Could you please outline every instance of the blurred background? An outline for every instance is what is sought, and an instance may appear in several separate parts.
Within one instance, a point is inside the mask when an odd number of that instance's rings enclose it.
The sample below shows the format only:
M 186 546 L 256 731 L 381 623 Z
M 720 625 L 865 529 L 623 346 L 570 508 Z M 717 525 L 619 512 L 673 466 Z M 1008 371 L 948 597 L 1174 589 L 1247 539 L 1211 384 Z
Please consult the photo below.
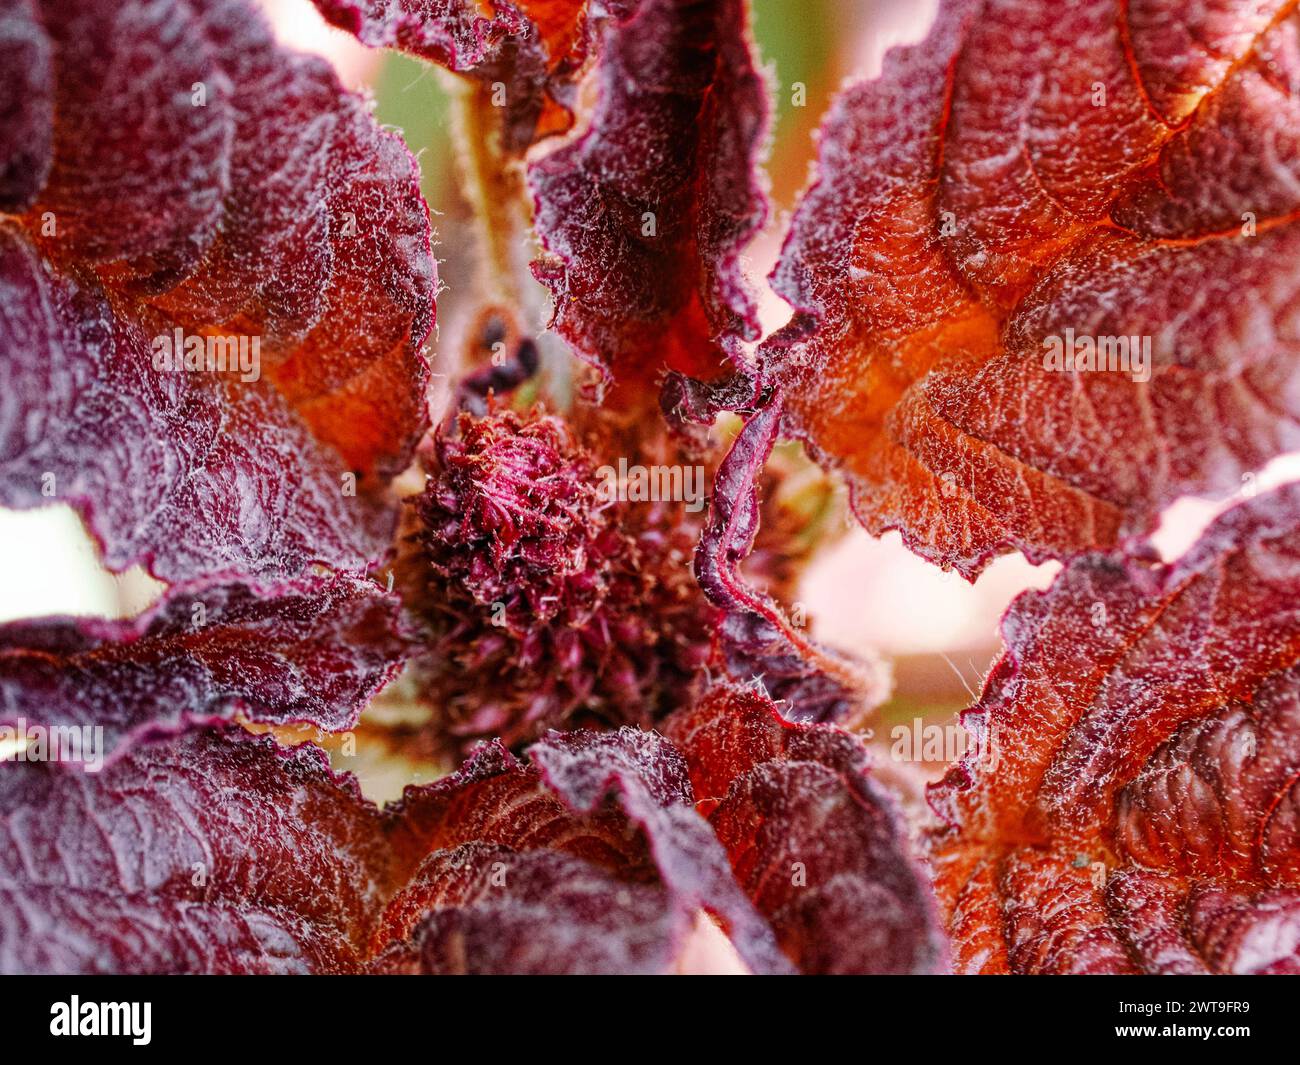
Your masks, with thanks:
M 855 653 L 875 650 L 892 665 L 895 691 L 874 726 L 875 739 L 888 750 L 893 729 L 916 722 L 948 724 L 973 698 L 999 650 L 998 621 L 1013 596 L 1026 589 L 1046 586 L 1059 566 L 1032 566 L 1016 555 L 998 560 L 973 585 L 922 562 L 902 546 L 896 533 L 875 540 L 855 526 L 831 543 L 807 572 L 799 593 L 816 637 Z M 753 32 L 776 97 L 768 164 L 772 204 L 768 225 L 747 253 L 746 268 L 760 298 L 765 333 L 782 324 L 790 309 L 768 289 L 765 279 L 778 254 L 790 210 L 809 177 L 816 128 L 832 96 L 844 80 L 874 75 L 887 48 L 923 37 L 934 14 L 935 0 L 753 0 Z M 348 86 L 372 95 L 378 120 L 400 131 L 420 162 L 424 194 L 431 208 L 443 289 L 438 298 L 438 331 L 429 343 L 436 373 L 447 364 L 466 319 L 475 310 L 474 285 L 479 259 L 469 207 L 462 196 L 451 131 L 450 75 L 413 59 L 369 50 L 324 23 L 308 0 L 261 0 L 284 43 L 328 57 Z M 139 571 L 112 577 L 97 564 L 95 549 L 70 509 L 57 505 L 41 511 L 0 514 L 0 620 L 61 613 L 124 616 L 138 612 L 157 594 L 158 586 Z M 1229 504 L 1184 500 L 1167 511 L 1155 542 L 1166 559 L 1180 553 L 1214 514 Z M 1300 477 L 1300 455 L 1275 460 L 1253 483 L 1255 490 Z M 909 758 L 919 776 L 934 777 L 956 752 L 948 745 L 937 758 Z

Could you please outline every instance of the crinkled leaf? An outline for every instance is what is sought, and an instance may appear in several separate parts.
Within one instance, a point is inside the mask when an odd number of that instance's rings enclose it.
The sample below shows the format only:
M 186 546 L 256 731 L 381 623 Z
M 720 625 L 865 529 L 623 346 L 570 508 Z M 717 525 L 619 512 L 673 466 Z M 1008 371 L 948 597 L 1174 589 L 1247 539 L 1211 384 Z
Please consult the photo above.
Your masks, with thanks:
M 170 972 L 215 973 L 355 971 L 393 875 L 393 855 L 384 844 L 381 813 L 361 798 L 352 780 L 334 777 L 322 752 L 306 745 L 290 751 L 236 730 L 225 735 L 205 733 L 138 747 L 99 774 L 61 773 L 48 764 L 0 765 L 0 972 Z
M 761 224 L 767 208 L 755 168 L 767 123 L 767 89 L 750 53 L 746 6 L 739 0 L 602 0 L 524 0 L 481 7 L 461 0 L 315 0 L 327 19 L 373 46 L 395 47 L 469 75 L 502 94 L 491 102 L 502 110 L 500 134 L 505 153 L 520 153 L 538 138 L 569 127 L 576 77 L 593 59 L 598 100 L 580 136 L 528 167 L 538 234 L 548 254 L 534 268 L 555 299 L 553 325 L 580 356 L 615 378 L 628 379 L 629 404 L 641 398 L 665 368 L 707 379 L 716 379 L 742 358 L 738 342 L 759 337 L 753 300 L 741 277 L 739 253 Z
M 698 909 L 710 910 L 726 924 L 743 959 L 758 972 L 789 971 L 770 931 L 733 881 L 726 855 L 695 808 L 685 765 L 677 751 L 656 734 L 625 728 L 609 733 L 554 733 L 528 750 L 533 764 L 522 764 L 496 745 L 483 748 L 458 775 L 422 790 L 409 789 L 402 815 L 433 851 L 409 887 L 393 901 L 386 916 L 380 967 L 389 970 L 511 972 L 521 965 L 529 971 L 571 972 L 664 969 L 677 955 Z M 647 925 L 659 930 L 656 941 L 646 940 Z M 488 890 L 495 865 L 497 891 Z M 598 905 L 602 893 L 612 906 Z
M 734 880 L 724 851 L 697 810 L 686 763 L 680 754 L 658 734 L 623 729 L 613 734 L 580 733 L 552 735 L 529 750 L 545 782 L 574 810 L 590 813 L 598 809 L 607 794 L 613 792 L 630 820 L 644 832 L 661 879 L 678 905 L 688 912 L 702 907 L 722 919 L 740 956 L 756 972 L 782 972 L 790 969 L 771 932 Z
M 660 974 L 671 970 L 683 920 L 660 884 L 623 882 L 589 862 L 554 851 L 519 851 L 484 843 L 469 843 L 453 850 L 437 852 L 424 862 L 410 891 L 429 912 L 412 941 L 389 951 L 375 968 L 384 973 L 478 974 L 497 975 L 607 974 L 612 975 Z
M 188 723 L 228 718 L 238 710 L 254 721 L 273 723 L 306 722 L 334 732 L 352 728 L 368 699 L 397 671 L 410 648 L 399 627 L 397 602 L 371 583 L 344 577 L 326 578 L 311 576 L 263 589 L 243 584 L 195 584 L 172 587 L 163 602 L 137 618 L 121 621 L 59 617 L 13 622 L 0 627 L 0 729 L 39 726 L 47 730 L 102 728 L 103 749 L 97 754 L 111 759 L 138 738 L 184 729 Z
M 995 552 L 1014 546 L 1037 558 L 1108 545 L 1148 527 L 1161 507 L 1185 492 L 1223 494 L 1239 486 L 1240 475 L 1299 442 L 1294 367 L 1300 347 L 1294 312 L 1300 204 L 1297 159 L 1300 19 L 1288 3 L 1239 0 L 1199 13 L 1168 2 L 1055 4 L 947 0 L 924 43 L 890 53 L 880 79 L 855 86 L 837 100 L 822 132 L 818 178 L 799 209 L 773 282 L 795 309 L 794 320 L 767 343 L 761 360 L 767 376 L 786 385 L 785 428 L 849 478 L 856 512 L 872 533 L 894 528 L 923 556 L 974 575 Z M 1151 380 L 1118 371 L 1048 369 L 1049 337 L 1150 338 Z
M 236 569 L 255 575 L 295 572 L 314 560 L 352 568 L 383 552 L 392 521 L 362 495 L 345 497 L 342 463 L 316 441 L 269 384 L 224 381 L 207 373 L 155 373 L 145 327 L 115 314 L 100 286 L 55 275 L 19 229 L 0 224 L 0 340 L 11 390 L 0 417 L 0 503 L 21 509 L 64 500 L 80 509 L 101 546 L 105 563 L 116 571 L 144 558 L 157 576 L 175 580 L 190 574 Z
M 97 774 L 65 773 L 46 763 L 0 764 L 0 895 L 8 904 L 0 915 L 0 972 L 258 972 L 447 971 L 514 972 L 663 971 L 670 968 L 692 923 L 695 898 L 660 882 L 644 835 L 618 804 L 595 797 L 591 812 L 576 812 L 527 765 L 489 744 L 458 773 L 431 786 L 408 788 L 404 802 L 382 812 L 361 798 L 352 778 L 333 776 L 321 751 L 308 745 L 285 751 L 268 738 L 232 731 L 190 734 L 136 746 Z M 681 758 L 659 738 L 642 734 L 645 761 L 628 769 L 644 778 L 643 793 L 695 819 L 709 841 L 707 828 L 692 810 Z M 782 962 L 769 933 L 750 909 L 775 962 Z M 713 841 L 711 867 L 726 870 L 726 856 Z M 616 733 L 591 742 L 622 742 Z M 557 738 L 557 754 L 571 741 Z
M 871 708 L 883 698 L 886 682 L 870 665 L 851 662 L 818 645 L 797 630 L 775 601 L 746 582 L 738 566 L 751 551 L 759 525 L 758 479 L 776 440 L 780 411 L 779 402 L 772 402 L 753 416 L 737 436 L 715 476 L 708 523 L 701 536 L 694 563 L 697 579 L 708 598 L 725 612 L 717 639 L 727 669 L 737 680 L 761 679 L 773 698 L 784 704 L 785 715 L 797 721 L 838 721 Z
M 0 900 L 0 972 L 358 972 L 370 966 L 372 952 L 408 930 L 410 897 L 424 888 L 420 861 L 443 862 L 446 874 L 427 889 L 451 894 L 465 865 L 451 857 L 464 842 L 496 835 L 524 844 L 531 830 L 544 860 L 583 852 L 585 838 L 597 852 L 606 840 L 633 855 L 637 845 L 604 816 L 579 825 L 549 792 L 527 801 L 537 780 L 500 748 L 488 748 L 458 774 L 427 788 L 408 788 L 406 803 L 382 812 L 362 797 L 353 778 L 332 774 L 323 751 L 308 744 L 287 751 L 271 738 L 229 729 L 182 735 L 135 747 L 97 774 L 65 773 L 46 763 L 0 764 Z M 559 831 L 555 849 L 545 846 L 551 827 Z M 603 873 L 611 898 L 616 884 Z M 395 967 L 391 948 L 384 967 Z
M 14 388 L 0 414 L 0 504 L 25 508 L 63 499 L 77 507 L 103 546 L 106 563 L 116 570 L 144 560 L 158 576 L 174 581 L 233 568 L 256 574 L 292 574 L 313 560 L 352 569 L 383 552 L 393 521 L 375 498 L 384 478 L 404 467 L 425 422 L 423 341 L 432 323 L 434 276 L 427 220 L 413 162 L 398 141 L 380 132 L 358 99 L 345 93 L 326 64 L 282 51 L 245 0 L 50 3 L 23 31 L 53 53 L 52 164 L 29 212 L 0 234 L 0 347 Z M 188 335 L 260 338 L 261 381 L 242 381 L 236 373 L 155 371 L 152 343 L 180 328 Z M 40 174 L 41 166 L 14 153 L 41 143 L 35 136 L 19 150 L 6 145 L 5 172 Z M 36 91 L 20 117 L 30 126 L 44 114 Z
M 49 36 L 54 60 L 53 158 L 48 180 L 39 194 L 36 213 L 51 212 L 58 226 L 53 241 L 59 253 L 136 276 L 189 268 L 214 235 L 232 179 L 230 160 L 236 125 L 232 84 L 208 34 L 202 6 L 159 0 L 93 0 L 40 0 L 41 22 Z M 190 92 L 200 84 L 211 98 L 194 107 Z
M 539 137 L 567 130 L 573 121 L 572 105 L 576 79 L 586 61 L 597 23 L 608 14 L 634 7 L 638 0 L 495 0 L 488 6 L 470 0 L 315 0 L 316 6 L 331 23 L 350 32 L 368 46 L 396 48 L 470 76 L 505 97 L 494 100 L 494 106 L 503 108 L 502 145 L 511 154 L 520 154 Z
M 766 699 L 724 688 L 672 726 L 687 756 L 659 734 L 636 731 L 552 733 L 521 762 L 498 744 L 486 744 L 455 774 L 430 785 L 408 787 L 401 803 L 380 811 L 360 797 L 353 780 L 332 776 L 322 753 L 308 745 L 289 751 L 237 730 L 185 734 L 134 746 L 97 774 L 67 773 L 42 762 L 0 765 L 0 896 L 14 903 L 0 912 L 0 969 L 7 971 L 92 971 L 660 972 L 672 969 L 702 909 L 720 920 L 744 962 L 757 972 L 928 970 L 938 963 L 926 891 L 903 855 L 894 817 L 864 777 L 866 756 L 852 737 L 832 729 L 788 726 Z M 805 863 L 802 872 L 787 876 L 786 862 Z
M 754 168 L 767 120 L 766 88 L 750 56 L 744 5 L 738 1 L 642 0 L 632 13 L 607 24 L 598 69 L 598 99 L 586 130 L 578 138 L 530 166 L 529 181 L 535 200 L 536 229 L 549 255 L 534 267 L 554 298 L 553 326 L 579 355 L 614 377 L 646 386 L 665 368 L 708 379 L 718 378 L 738 356 L 738 341 L 758 339 L 754 305 L 741 276 L 738 253 L 763 221 L 766 207 Z
M 315 0 L 317 9 L 333 24 L 354 34 L 364 43 L 372 47 L 395 47 L 445 65 L 450 69 L 462 72 L 473 69 L 503 37 L 511 33 L 522 33 L 526 24 L 517 11 L 503 5 L 494 4 L 491 13 L 484 14 L 484 6 L 469 0 Z
M 1151 564 L 1099 553 L 1071 561 L 1048 591 L 1027 593 L 1014 603 L 1002 627 L 1008 649 L 965 722 L 976 738 L 975 751 L 932 792 L 932 804 L 946 824 L 931 838 L 931 855 L 959 969 L 980 972 L 1300 972 L 1300 668 L 1300 488 L 1290 487 L 1229 510 L 1176 565 Z
M 772 702 L 752 689 L 717 687 L 694 709 L 678 712 L 665 731 L 685 756 L 701 814 L 705 814 L 729 856 L 738 882 L 771 924 L 784 951 L 804 973 L 909 973 L 938 971 L 944 967 L 945 948 L 929 887 L 907 854 L 905 836 L 889 802 L 867 777 L 867 753 L 849 733 L 827 726 L 792 724 L 783 719 Z

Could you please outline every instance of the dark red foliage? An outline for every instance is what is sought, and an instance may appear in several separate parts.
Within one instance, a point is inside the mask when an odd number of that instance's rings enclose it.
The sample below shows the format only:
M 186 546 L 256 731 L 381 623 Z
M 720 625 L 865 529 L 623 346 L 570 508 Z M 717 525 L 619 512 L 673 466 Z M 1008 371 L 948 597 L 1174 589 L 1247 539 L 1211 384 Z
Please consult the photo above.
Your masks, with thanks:
M 548 254 L 534 269 L 555 300 L 552 327 L 585 359 L 627 384 L 624 405 L 645 404 L 658 374 L 667 369 L 710 380 L 726 374 L 741 358 L 739 342 L 759 337 L 754 304 L 742 278 L 738 255 L 763 222 L 766 206 L 755 168 L 767 122 L 767 92 L 749 51 L 746 9 L 740 0 L 641 0 L 633 12 L 607 26 L 598 68 L 599 98 L 584 134 L 529 167 L 529 183 L 535 199 L 536 230 Z
M 740 956 L 757 971 L 789 971 L 771 933 L 733 880 L 725 853 L 696 809 L 682 756 L 656 734 L 624 728 L 612 733 L 553 733 L 528 751 L 533 765 L 520 764 L 499 747 L 482 748 L 459 773 L 423 790 L 409 789 L 399 814 L 432 846 L 413 882 L 387 909 L 379 968 L 444 972 L 461 970 L 511 972 L 664 971 L 672 964 L 700 908 L 711 911 L 730 928 Z
M 64 500 L 78 507 L 101 545 L 105 565 L 117 571 L 143 559 L 157 576 L 173 579 L 231 570 L 270 576 L 295 573 L 313 560 L 353 569 L 383 552 L 392 522 L 363 495 L 344 496 L 343 463 L 319 444 L 271 386 L 219 380 L 215 375 L 153 372 L 147 329 L 114 313 L 101 286 L 55 274 L 19 229 L 0 223 L 0 341 L 8 354 L 6 383 L 19 402 L 0 411 L 0 503 L 22 509 Z
M 396 48 L 469 76 L 490 92 L 501 92 L 503 148 L 510 154 L 519 155 L 539 138 L 568 130 L 573 120 L 572 108 L 577 79 L 586 61 L 599 25 L 606 16 L 634 8 L 638 0 L 492 0 L 487 6 L 471 0 L 314 0 L 318 9 L 333 24 L 352 33 L 369 46 Z
M 313 560 L 352 569 L 384 552 L 392 521 L 373 497 L 385 478 L 405 466 L 425 422 L 423 339 L 432 325 L 435 274 L 414 162 L 399 141 L 380 132 L 360 100 L 344 92 L 325 63 L 283 52 L 246 0 L 48 2 L 39 9 L 16 4 L 10 37 L 28 58 L 32 87 L 3 129 L 11 205 L 30 209 L 0 227 L 0 340 L 15 401 L 0 411 L 0 504 L 28 508 L 60 499 L 76 506 L 102 544 L 106 563 L 117 570 L 141 560 L 167 581 L 230 570 L 262 575 L 292 575 Z M 227 372 L 159 372 L 153 343 L 178 329 L 186 335 L 258 338 L 261 355 L 258 381 Z
M 760 520 L 759 478 L 777 437 L 780 409 L 779 400 L 758 411 L 738 434 L 715 476 L 709 520 L 700 537 L 694 567 L 701 589 L 723 613 L 718 638 L 724 664 L 732 677 L 760 682 L 792 721 L 840 721 L 873 708 L 883 697 L 887 684 L 873 663 L 855 663 L 815 643 L 793 625 L 773 598 L 750 586 L 739 571 L 739 564 L 752 551 Z
M 988 679 L 982 700 L 966 717 L 978 748 L 932 792 L 932 804 L 945 823 L 930 843 L 958 969 L 981 972 L 1300 972 L 1300 625 L 1300 488 L 1292 486 L 1235 508 L 1219 519 L 1181 561 L 1165 566 L 1100 553 L 1072 560 L 1046 593 L 1027 593 L 1015 602 L 1002 626 L 1008 652 Z
M 711 691 L 697 707 L 670 720 L 664 737 L 627 728 L 611 733 L 552 733 L 528 751 L 532 766 L 520 765 L 498 747 L 485 747 L 455 776 L 424 789 L 410 789 L 398 814 L 433 850 L 407 892 L 388 907 L 387 935 L 403 943 L 386 946 L 385 967 L 446 971 L 472 966 L 477 971 L 643 971 L 674 957 L 693 914 L 701 908 L 721 921 L 741 957 L 753 971 L 862 972 L 929 971 L 943 962 L 929 890 L 902 850 L 902 838 L 886 801 L 865 781 L 865 754 L 853 737 L 825 727 L 789 726 L 759 694 L 725 687 Z M 497 891 L 489 890 L 493 862 L 497 866 Z M 536 855 L 562 853 L 564 862 Z
M 718 687 L 695 708 L 675 715 L 664 731 L 686 758 L 700 813 L 705 814 L 729 856 L 737 880 L 770 923 L 783 950 L 804 973 L 916 973 L 940 971 L 946 964 L 945 942 L 926 880 L 907 855 L 906 836 L 887 798 L 867 779 L 868 756 L 855 737 L 835 728 L 787 723 L 769 700 L 751 689 Z
M 851 737 L 828 729 L 788 726 L 759 696 L 721 688 L 672 726 L 686 756 L 661 735 L 630 729 L 550 735 L 521 763 L 497 744 L 484 745 L 454 776 L 407 791 L 401 803 L 381 811 L 361 798 L 352 779 L 332 775 L 321 752 L 308 744 L 290 751 L 237 730 L 197 733 L 137 746 L 97 774 L 66 773 L 41 763 L 9 766 L 0 782 L 0 971 L 337 972 L 659 972 L 671 970 L 701 910 L 714 916 L 730 934 L 739 956 L 756 972 L 930 970 L 939 958 L 927 892 L 903 853 L 891 813 L 863 777 L 864 754 Z M 805 865 L 789 877 L 786 860 Z
M 669 973 L 687 925 L 660 884 L 624 882 L 594 864 L 555 851 L 519 851 L 484 843 L 469 843 L 450 851 L 438 851 L 425 860 L 411 886 L 394 904 L 433 911 L 412 933 L 412 938 L 382 955 L 370 971 L 387 974 L 568 975 L 640 975 Z
M 687 762 L 659 733 L 635 732 L 624 727 L 615 734 L 575 733 L 564 735 L 552 733 L 528 751 L 543 780 L 573 811 L 590 814 L 600 809 L 606 794 L 613 794 L 631 822 L 643 833 L 661 880 L 679 906 L 688 913 L 702 908 L 720 919 L 742 959 L 757 973 L 789 972 L 790 964 L 780 953 L 772 932 L 750 903 L 750 885 L 737 885 L 726 853 L 702 817 Z M 710 717 L 712 712 L 705 706 L 700 715 Z
M 139 563 L 169 585 L 158 604 L 132 620 L 44 617 L 0 626 L 0 972 L 665 973 L 712 927 L 753 973 L 904 973 L 959 972 L 1300 972 L 1300 485 L 1229 510 L 1179 563 L 1164 564 L 1135 539 L 1181 494 L 1228 494 L 1247 472 L 1299 443 L 1300 13 L 1286 1 L 943 0 L 932 31 L 837 99 L 822 127 L 817 169 L 772 279 L 794 317 L 763 344 L 739 257 L 766 217 L 758 163 L 770 108 L 750 46 L 746 0 L 314 0 L 333 25 L 465 74 L 481 203 L 505 229 L 525 174 L 555 332 L 600 373 L 605 410 L 546 390 L 563 376 L 500 293 L 468 330 L 466 370 L 447 393 L 462 411 L 419 450 L 428 479 L 399 517 L 394 485 L 423 439 L 436 272 L 415 160 L 321 60 L 281 49 L 249 0 L 0 0 L 0 507 L 73 506 L 115 573 Z M 932 792 L 928 880 L 857 736 L 836 727 L 880 701 L 881 674 L 816 646 L 780 608 L 808 549 L 781 508 L 773 446 L 784 432 L 849 481 L 854 509 L 873 534 L 894 528 L 927 559 L 973 576 L 1000 550 L 1067 559 L 1052 588 L 1018 598 L 1002 624 L 1007 650 L 965 721 L 976 745 Z M 379 809 L 311 743 L 292 749 L 237 722 L 347 730 L 411 655 L 410 689 L 432 709 L 425 752 L 469 754 L 460 769 Z M 610 492 L 618 464 L 716 462 L 712 423 L 726 410 L 742 425 L 714 474 L 708 509 Z M 1061 335 L 1150 340 L 1151 371 L 1051 366 L 1044 354 Z M 209 358 L 258 343 L 254 367 L 164 366 L 158 356 L 188 338 Z M 14 739 L 18 726 L 79 736 L 84 773 Z M 508 391 L 562 403 L 567 414 L 502 409 Z M 548 152 L 537 142 L 574 127 L 581 80 L 594 105 L 572 137 Z M 395 553 L 398 598 L 363 575 Z
M 6 25 L 0 36 L 0 100 L 9 101 L 0 115 L 0 212 L 18 213 L 28 208 L 47 179 L 52 154 L 53 118 L 53 90 L 52 47 L 36 16 L 33 0 L 5 0 L 0 9 Z
M 593 66 L 598 98 L 581 134 L 528 167 L 537 234 L 547 254 L 533 269 L 554 296 L 553 326 L 578 355 L 624 386 L 611 401 L 624 408 L 650 408 L 657 377 L 667 369 L 712 381 L 744 363 L 740 342 L 759 339 L 754 301 L 741 275 L 740 253 L 762 224 L 767 209 L 757 165 L 768 123 L 768 91 L 750 50 L 747 4 L 739 0 L 495 0 L 486 6 L 451 0 L 315 0 L 327 19 L 371 45 L 394 47 L 468 75 L 492 91 L 500 112 L 499 135 L 506 155 L 518 155 L 538 139 L 570 128 L 577 76 Z
M 773 283 L 796 310 L 792 322 L 764 344 L 763 372 L 786 389 L 783 426 L 849 479 L 856 513 L 872 533 L 899 528 L 910 547 L 937 563 L 975 575 L 992 555 L 1013 546 L 1038 559 L 1108 545 L 1151 526 L 1160 508 L 1187 492 L 1228 495 L 1244 473 L 1297 444 L 1294 370 L 1300 345 L 1294 322 L 1300 184 L 1296 180 L 1300 17 L 1283 1 L 1221 4 L 1212 16 L 1169 0 L 1117 5 L 1107 0 L 1062 5 L 1046 0 L 946 0 L 926 41 L 889 54 L 881 79 L 856 85 L 838 98 L 822 130 L 817 180 L 798 210 Z M 1067 332 L 1091 339 L 1145 337 L 1150 345 L 1149 381 L 1124 372 L 1056 372 L 1045 364 L 1045 343 Z
M 394 874 L 395 857 L 383 844 L 381 812 L 362 800 L 352 780 L 332 776 L 323 752 L 309 746 L 288 750 L 236 730 L 226 734 L 202 733 L 138 747 L 99 774 L 66 773 L 44 764 L 8 765 L 0 779 L 0 972 L 262 973 L 355 971 Z
M 162 602 L 137 618 L 121 621 L 52 617 L 0 625 L 0 726 L 103 728 L 103 758 L 113 758 L 134 742 L 229 717 L 238 711 L 253 721 L 277 724 L 303 721 L 334 732 L 352 728 L 366 702 L 399 669 L 411 646 L 398 623 L 398 602 L 370 583 L 345 577 L 324 578 L 312 576 L 265 588 L 242 584 L 198 583 L 173 587 Z

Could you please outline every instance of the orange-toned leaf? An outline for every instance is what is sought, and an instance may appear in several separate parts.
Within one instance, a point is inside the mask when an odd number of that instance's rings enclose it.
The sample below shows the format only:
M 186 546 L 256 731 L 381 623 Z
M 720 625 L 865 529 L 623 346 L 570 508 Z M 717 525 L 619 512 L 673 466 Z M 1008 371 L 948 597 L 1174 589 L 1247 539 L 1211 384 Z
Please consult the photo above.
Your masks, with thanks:
M 0 223 L 0 348 L 12 401 L 0 406 L 0 504 L 21 509 L 63 501 L 78 509 L 114 571 L 141 562 L 169 582 L 229 571 L 270 578 L 297 574 L 313 561 L 352 570 L 386 552 L 395 517 L 383 494 L 389 478 L 405 468 L 427 423 L 425 339 L 433 323 L 436 271 L 416 164 L 399 139 L 380 130 L 361 97 L 345 92 L 327 62 L 283 50 L 246 0 L 44 2 L 15 4 L 7 48 L 28 57 L 27 86 L 0 131 L 2 205 L 22 211 Z
M 928 841 L 958 970 L 970 972 L 1300 972 L 1300 496 L 1293 486 L 1232 509 L 1209 529 L 1197 546 L 1175 565 L 1146 564 L 1111 554 L 1087 554 L 1069 564 L 1049 590 L 1017 599 L 1002 625 L 1008 649 L 965 722 L 977 739 L 973 752 L 930 795 L 944 824 Z
M 1159 508 L 1184 493 L 1227 494 L 1245 472 L 1300 442 L 1300 396 L 1294 371 L 1300 346 L 1296 307 L 1300 242 L 1300 49 L 1300 19 L 1293 3 L 1234 0 L 1197 13 L 1165 0 L 1119 4 L 947 0 L 925 42 L 890 54 L 880 79 L 853 87 L 838 100 L 822 132 L 818 180 L 801 205 L 774 280 L 796 315 L 763 349 L 764 372 L 787 389 L 784 430 L 805 439 L 823 462 L 846 473 L 858 516 L 872 533 L 898 527 L 914 551 L 971 576 L 999 551 L 1015 547 L 1036 558 L 1109 545 L 1149 528 Z

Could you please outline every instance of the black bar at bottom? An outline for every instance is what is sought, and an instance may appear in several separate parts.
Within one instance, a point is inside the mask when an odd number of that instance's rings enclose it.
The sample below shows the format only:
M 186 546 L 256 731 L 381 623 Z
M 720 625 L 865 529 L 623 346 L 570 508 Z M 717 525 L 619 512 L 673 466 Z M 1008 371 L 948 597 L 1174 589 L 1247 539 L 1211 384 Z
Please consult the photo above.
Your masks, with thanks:
M 327 1053 L 336 1061 L 344 1053 L 452 1053 L 461 1041 L 477 1057 L 516 1042 L 519 1053 L 564 1053 L 588 1046 L 607 1062 L 661 1051 L 674 1056 L 718 1041 L 736 1058 L 745 1044 L 756 1043 L 767 1060 L 784 1045 L 804 1058 L 845 1038 L 865 1048 L 903 1039 L 928 1058 L 938 1050 L 1027 1051 L 1163 1045 L 1181 1054 L 1198 1044 L 1217 1055 L 1293 1043 L 1297 984 L 1285 978 L 918 978 L 798 979 L 692 978 L 660 980 L 654 988 L 628 978 L 468 979 L 273 977 L 158 977 L 12 977 L 0 979 L 4 1005 L 0 1044 L 6 1051 L 111 1050 L 128 1054 L 201 1050 L 209 1054 Z

